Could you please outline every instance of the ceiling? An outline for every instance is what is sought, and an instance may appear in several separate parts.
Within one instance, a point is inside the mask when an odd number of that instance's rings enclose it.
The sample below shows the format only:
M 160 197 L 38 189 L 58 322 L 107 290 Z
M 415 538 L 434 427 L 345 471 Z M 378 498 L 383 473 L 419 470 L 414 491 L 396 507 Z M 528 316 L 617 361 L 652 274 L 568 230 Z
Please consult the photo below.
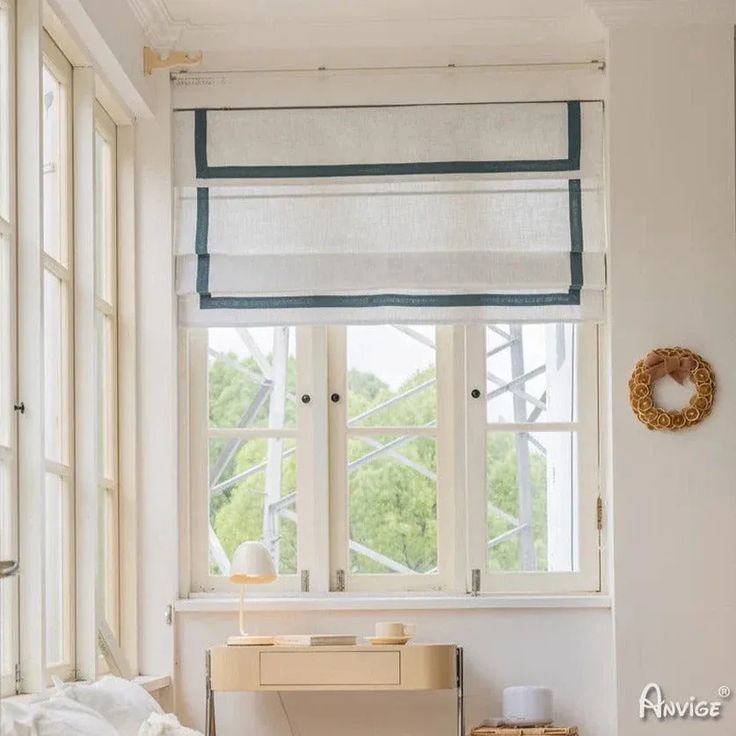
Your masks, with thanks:
M 204 50 L 204 69 L 272 69 L 494 64 L 584 61 L 603 57 L 603 29 L 591 11 L 585 8 L 582 0 L 128 0 L 152 44 L 161 49 Z

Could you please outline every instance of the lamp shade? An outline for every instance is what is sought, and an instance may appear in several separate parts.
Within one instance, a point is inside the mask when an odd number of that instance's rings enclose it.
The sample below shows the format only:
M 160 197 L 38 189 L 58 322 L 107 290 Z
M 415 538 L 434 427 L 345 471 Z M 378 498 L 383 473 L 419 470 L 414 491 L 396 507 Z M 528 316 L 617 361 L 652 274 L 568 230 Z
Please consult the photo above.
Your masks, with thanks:
M 240 544 L 233 554 L 230 571 L 230 582 L 238 584 L 263 584 L 272 582 L 276 579 L 277 575 L 272 557 L 264 545 L 260 542 L 248 541 Z

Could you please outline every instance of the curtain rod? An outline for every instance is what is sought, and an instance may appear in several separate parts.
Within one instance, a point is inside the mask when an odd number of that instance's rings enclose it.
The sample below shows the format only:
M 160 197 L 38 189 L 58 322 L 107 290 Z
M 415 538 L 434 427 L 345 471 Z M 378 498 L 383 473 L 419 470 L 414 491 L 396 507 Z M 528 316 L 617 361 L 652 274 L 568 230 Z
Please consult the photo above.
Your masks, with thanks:
M 569 70 L 590 68 L 601 72 L 605 71 L 606 64 L 604 60 L 595 59 L 590 61 L 578 62 L 547 62 L 525 63 L 487 64 L 408 65 L 403 66 L 343 67 L 329 67 L 325 66 L 302 68 L 293 68 L 275 69 L 271 68 L 257 69 L 203 70 L 184 70 L 170 74 L 172 78 L 182 78 L 203 77 L 215 75 L 303 73 L 326 72 L 370 72 L 393 71 L 465 70 L 500 70 L 517 71 L 545 69 Z

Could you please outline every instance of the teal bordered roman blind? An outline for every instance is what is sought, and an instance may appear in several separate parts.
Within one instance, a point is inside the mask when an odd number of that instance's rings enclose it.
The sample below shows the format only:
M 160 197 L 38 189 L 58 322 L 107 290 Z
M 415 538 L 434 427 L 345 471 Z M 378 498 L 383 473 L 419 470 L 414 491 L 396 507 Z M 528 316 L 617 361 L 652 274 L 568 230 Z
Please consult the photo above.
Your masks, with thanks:
M 602 316 L 605 281 L 603 195 L 602 103 L 570 101 L 564 102 L 250 109 L 200 109 L 175 111 L 176 264 L 180 322 L 185 325 L 276 324 L 425 321 L 598 319 Z

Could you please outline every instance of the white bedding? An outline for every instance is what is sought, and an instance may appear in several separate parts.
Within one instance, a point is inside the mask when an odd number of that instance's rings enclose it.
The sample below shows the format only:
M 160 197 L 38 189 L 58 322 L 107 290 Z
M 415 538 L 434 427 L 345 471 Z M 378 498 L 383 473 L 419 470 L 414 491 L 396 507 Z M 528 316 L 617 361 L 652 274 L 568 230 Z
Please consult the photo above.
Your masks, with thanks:
M 164 714 L 156 701 L 145 689 L 134 683 L 117 677 L 107 676 L 94 683 L 79 683 L 67 684 L 56 680 L 54 691 L 49 697 L 43 697 L 3 702 L 0 717 L 0 736 L 202 736 L 197 732 L 182 726 L 173 714 Z

